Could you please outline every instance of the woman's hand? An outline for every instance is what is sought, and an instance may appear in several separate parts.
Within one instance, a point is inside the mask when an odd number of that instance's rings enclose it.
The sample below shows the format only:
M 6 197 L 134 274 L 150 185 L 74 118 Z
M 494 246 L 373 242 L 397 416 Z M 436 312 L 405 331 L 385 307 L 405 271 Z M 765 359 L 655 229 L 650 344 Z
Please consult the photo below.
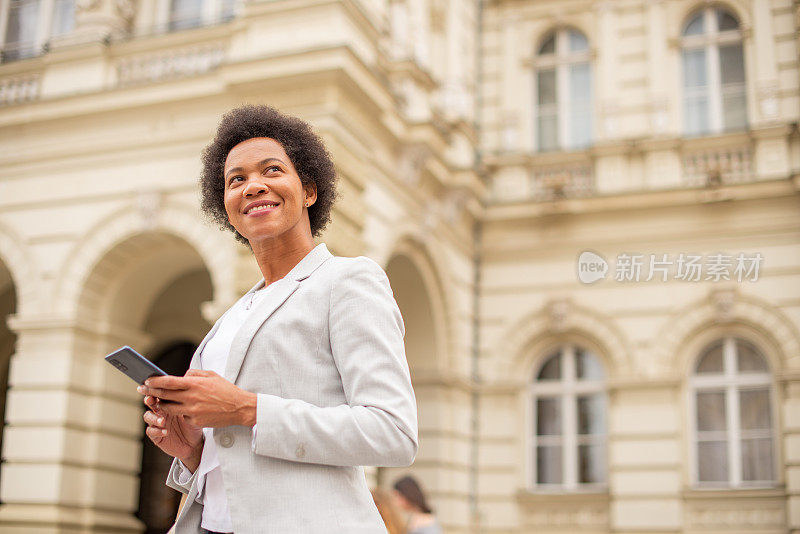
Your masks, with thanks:
M 145 432 L 153 443 L 166 453 L 179 459 L 193 472 L 199 466 L 203 445 L 203 437 L 202 428 L 191 423 L 183 416 L 166 414 L 161 408 L 162 404 L 154 396 L 144 396 L 144 403 L 151 409 L 146 412 L 143 417 L 148 426 Z
M 149 378 L 138 390 L 140 393 L 173 402 L 159 402 L 160 409 L 169 416 L 183 416 L 190 423 L 199 427 L 220 427 L 234 425 L 253 426 L 256 422 L 257 394 L 243 390 L 212 371 L 190 369 L 184 377 L 166 376 Z

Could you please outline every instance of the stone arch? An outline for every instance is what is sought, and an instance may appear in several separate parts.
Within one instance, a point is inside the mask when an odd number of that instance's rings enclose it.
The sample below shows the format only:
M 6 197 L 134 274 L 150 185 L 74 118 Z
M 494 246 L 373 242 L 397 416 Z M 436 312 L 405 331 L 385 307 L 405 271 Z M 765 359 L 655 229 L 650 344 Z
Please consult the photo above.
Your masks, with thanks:
M 691 17 L 700 10 L 709 7 L 709 2 L 693 1 L 688 1 L 675 5 L 671 10 L 671 15 L 669 18 L 668 33 L 676 43 L 680 41 L 684 27 Z M 741 0 L 722 0 L 711 3 L 711 7 L 719 7 L 729 11 L 739 20 L 742 32 L 746 35 L 748 30 L 752 25 L 750 9 L 747 4 Z
M 531 50 L 531 54 L 535 57 L 545 38 L 554 33 L 564 29 L 577 31 L 587 38 L 590 51 L 596 49 L 596 37 L 592 28 L 587 24 L 580 20 L 570 18 L 569 21 L 560 21 L 545 25 L 533 34 L 530 42 Z
M 32 303 L 37 291 L 36 287 L 39 280 L 37 267 L 27 251 L 21 246 L 22 240 L 11 229 L 0 223 L 0 261 L 8 270 L 15 288 L 17 304 L 16 313 L 19 314 Z
M 81 296 L 87 287 L 91 288 L 94 283 L 89 278 L 105 256 L 118 244 L 130 239 L 140 240 L 139 246 L 146 246 L 149 236 L 159 236 L 152 239 L 162 239 L 166 236 L 174 236 L 191 246 L 198 254 L 211 276 L 215 302 L 229 303 L 235 299 L 234 268 L 236 257 L 236 244 L 232 237 L 204 225 L 193 207 L 174 204 L 161 207 L 155 202 L 155 209 L 151 206 L 144 209 L 140 200 L 139 206 L 129 205 L 107 216 L 98 222 L 85 238 L 73 249 L 56 282 L 56 300 L 54 304 L 61 313 L 75 316 L 80 314 Z
M 653 343 L 653 358 L 656 372 L 668 372 L 679 368 L 683 376 L 687 376 L 697 349 L 713 336 L 727 332 L 742 335 L 757 343 L 765 352 L 773 371 L 800 369 L 800 332 L 788 317 L 775 307 L 755 297 L 743 294 L 733 286 L 713 290 L 704 298 L 694 302 L 680 310 L 661 328 Z
M 422 241 L 412 235 L 405 235 L 396 241 L 392 247 L 390 256 L 384 260 L 383 264 L 391 276 L 393 263 L 412 276 L 416 275 L 420 284 L 424 287 L 431 318 L 431 328 L 436 348 L 435 353 L 439 355 L 436 367 L 437 371 L 444 371 L 451 368 L 453 350 L 450 324 L 451 318 L 451 309 L 448 302 L 447 293 L 444 289 L 437 260 L 431 255 L 429 247 Z M 397 262 L 407 262 L 405 269 Z M 409 273 L 413 269 L 414 273 Z
M 503 332 L 496 342 L 500 355 L 509 355 L 509 358 L 498 358 L 498 363 L 501 367 L 499 378 L 514 383 L 527 383 L 535 367 L 547 353 L 558 345 L 566 341 L 582 344 L 595 353 L 605 365 L 609 379 L 628 377 L 634 373 L 633 359 L 628 340 L 620 329 L 609 319 L 600 313 L 574 304 L 570 299 L 558 299 L 551 301 L 541 309 L 523 317 Z

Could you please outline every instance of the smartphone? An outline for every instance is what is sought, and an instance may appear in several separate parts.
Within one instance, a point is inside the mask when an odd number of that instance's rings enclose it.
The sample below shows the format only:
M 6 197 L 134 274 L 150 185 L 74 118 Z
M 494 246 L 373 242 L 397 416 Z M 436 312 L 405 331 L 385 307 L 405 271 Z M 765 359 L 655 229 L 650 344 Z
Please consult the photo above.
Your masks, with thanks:
M 143 356 L 128 346 L 124 346 L 119 349 L 106 356 L 105 360 L 139 384 L 142 385 L 146 379 L 155 376 L 167 376 L 167 373 Z

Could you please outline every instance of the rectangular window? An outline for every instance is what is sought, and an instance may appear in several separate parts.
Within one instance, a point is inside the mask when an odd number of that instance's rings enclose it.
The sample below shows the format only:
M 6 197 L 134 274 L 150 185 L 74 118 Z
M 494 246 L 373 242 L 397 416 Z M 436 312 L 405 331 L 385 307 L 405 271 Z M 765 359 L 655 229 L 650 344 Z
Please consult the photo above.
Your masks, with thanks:
M 72 32 L 74 28 L 75 18 L 75 0 L 54 0 L 54 9 L 52 35 L 57 36 L 66 34 Z
M 202 22 L 202 10 L 203 4 L 202 0 L 171 0 L 169 30 L 181 30 L 200 26 Z
M 3 60 L 7 61 L 31 57 L 37 54 L 35 46 L 40 4 L 38 0 L 10 0 L 7 25 L 3 53 Z
M 570 65 L 569 72 L 569 88 L 570 110 L 569 124 L 570 132 L 570 148 L 583 148 L 589 146 L 592 138 L 591 95 L 591 73 L 589 63 Z
M 537 73 L 537 104 L 538 115 L 537 134 L 539 150 L 544 151 L 554 150 L 558 148 L 558 112 L 556 96 L 557 91 L 556 86 L 556 72 L 554 68 L 549 70 L 543 70 Z
M 687 134 L 694 135 L 704 134 L 709 131 L 709 117 L 708 84 L 706 76 L 706 56 L 705 49 L 697 49 L 695 50 L 685 50 L 682 55 L 683 61 L 684 87 L 684 117 Z

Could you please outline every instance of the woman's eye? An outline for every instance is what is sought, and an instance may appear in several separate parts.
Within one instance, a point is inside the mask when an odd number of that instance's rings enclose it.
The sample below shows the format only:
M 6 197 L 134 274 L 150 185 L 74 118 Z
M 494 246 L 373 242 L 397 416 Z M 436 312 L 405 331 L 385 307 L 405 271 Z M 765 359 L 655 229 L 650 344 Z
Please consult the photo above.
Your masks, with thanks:
M 230 178 L 230 182 L 231 184 L 235 182 L 240 180 L 244 180 L 244 177 L 242 176 L 234 176 Z
M 276 166 L 270 166 L 265 169 L 265 172 L 268 172 L 272 170 L 280 171 L 280 167 Z

